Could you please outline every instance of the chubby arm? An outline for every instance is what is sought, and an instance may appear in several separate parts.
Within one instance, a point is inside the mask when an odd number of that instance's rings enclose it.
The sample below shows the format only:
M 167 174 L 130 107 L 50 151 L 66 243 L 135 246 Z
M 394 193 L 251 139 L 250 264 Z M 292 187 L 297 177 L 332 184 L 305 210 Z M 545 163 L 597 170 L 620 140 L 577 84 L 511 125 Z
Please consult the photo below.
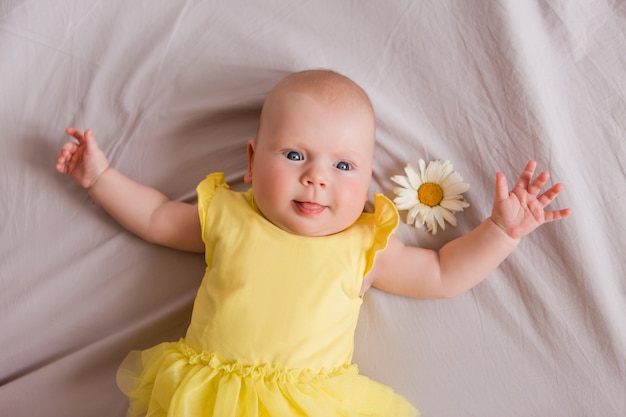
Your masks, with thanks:
M 503 261 L 515 248 L 520 240 L 510 237 L 491 220 L 487 219 L 471 232 L 446 244 L 438 251 L 404 245 L 397 237 L 392 236 L 387 248 L 378 254 L 373 269 L 366 279 L 367 283 L 374 287 L 388 292 L 416 298 L 450 298 L 467 291 L 479 283 Z
M 438 252 L 404 245 L 398 238 L 392 237 L 387 248 L 378 254 L 374 267 L 364 282 L 363 293 L 370 285 L 385 291 L 417 298 L 449 298 L 465 292 L 479 283 L 503 261 L 516 247 L 521 237 L 530 233 L 544 223 L 564 218 L 570 214 L 570 209 L 550 211 L 544 208 L 564 189 L 560 183 L 548 189 L 544 194 L 539 194 L 549 177 L 548 172 L 543 172 L 533 180 L 536 163 L 530 160 L 513 189 L 509 192 L 505 176 L 501 173 L 496 174 L 496 193 L 491 216 L 469 233 L 446 244 Z
M 201 228 L 196 205 L 173 201 L 155 189 L 135 182 L 110 166 L 104 154 L 99 148 L 91 131 L 87 130 L 84 134 L 73 128 L 67 128 L 66 133 L 77 140 L 65 143 L 58 154 L 56 167 L 57 171 L 70 175 L 78 184 L 87 189 L 90 195 L 114 218 L 124 227 L 149 242 L 178 249 L 195 252 L 204 252 L 204 247 L 201 236 Z

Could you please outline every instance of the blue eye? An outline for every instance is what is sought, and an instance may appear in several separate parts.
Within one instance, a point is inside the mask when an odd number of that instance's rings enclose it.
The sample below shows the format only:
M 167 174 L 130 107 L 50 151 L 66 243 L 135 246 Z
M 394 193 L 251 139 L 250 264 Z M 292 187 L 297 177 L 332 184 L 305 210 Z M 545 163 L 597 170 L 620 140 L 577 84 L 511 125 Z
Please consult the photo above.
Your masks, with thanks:
M 337 163 L 336 162 L 335 167 L 340 170 L 348 171 L 352 169 L 352 167 L 350 163 L 343 161 L 341 161 Z
M 302 154 L 300 152 L 294 151 L 287 151 L 282 154 L 288 159 L 294 161 L 300 161 L 304 159 Z

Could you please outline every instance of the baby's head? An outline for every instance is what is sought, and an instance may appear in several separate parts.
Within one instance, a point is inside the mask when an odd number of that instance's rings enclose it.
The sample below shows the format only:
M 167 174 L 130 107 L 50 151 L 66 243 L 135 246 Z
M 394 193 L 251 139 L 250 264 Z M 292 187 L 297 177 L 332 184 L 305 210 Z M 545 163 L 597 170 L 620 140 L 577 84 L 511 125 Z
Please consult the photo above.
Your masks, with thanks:
M 259 209 L 268 220 L 285 231 L 302 236 L 323 236 L 340 232 L 354 223 L 363 210 L 371 177 L 373 152 L 375 140 L 375 122 L 373 109 L 367 94 L 353 81 L 335 72 L 324 70 L 311 70 L 291 74 L 279 82 L 272 90 L 266 99 L 262 110 L 257 137 L 248 143 L 248 170 L 244 179 L 252 185 L 255 200 Z

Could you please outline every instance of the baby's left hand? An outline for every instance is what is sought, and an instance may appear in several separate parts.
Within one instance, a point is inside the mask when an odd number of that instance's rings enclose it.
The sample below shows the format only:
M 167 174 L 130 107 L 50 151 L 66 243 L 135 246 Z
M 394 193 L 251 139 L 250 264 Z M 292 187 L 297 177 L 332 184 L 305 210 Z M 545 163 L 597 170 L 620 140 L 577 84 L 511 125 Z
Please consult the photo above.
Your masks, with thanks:
M 529 161 L 514 188 L 509 192 L 505 175 L 498 171 L 496 178 L 496 194 L 491 216 L 492 220 L 512 238 L 517 239 L 527 235 L 544 223 L 565 218 L 571 213 L 571 209 L 565 209 L 550 211 L 545 209 L 555 198 L 562 191 L 563 187 L 560 183 L 555 185 L 539 196 L 541 190 L 549 178 L 548 172 L 543 172 L 534 179 L 532 179 L 536 166 L 536 161 Z

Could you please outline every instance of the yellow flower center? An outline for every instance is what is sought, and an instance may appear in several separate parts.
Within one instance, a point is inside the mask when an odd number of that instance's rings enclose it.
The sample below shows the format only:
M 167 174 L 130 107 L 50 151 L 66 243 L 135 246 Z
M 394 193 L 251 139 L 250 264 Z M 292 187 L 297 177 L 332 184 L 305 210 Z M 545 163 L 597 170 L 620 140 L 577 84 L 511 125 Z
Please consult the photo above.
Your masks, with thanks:
M 443 199 L 444 195 L 442 187 L 438 184 L 430 182 L 428 182 L 421 185 L 418 190 L 417 197 L 420 203 L 432 207 L 437 206 Z

